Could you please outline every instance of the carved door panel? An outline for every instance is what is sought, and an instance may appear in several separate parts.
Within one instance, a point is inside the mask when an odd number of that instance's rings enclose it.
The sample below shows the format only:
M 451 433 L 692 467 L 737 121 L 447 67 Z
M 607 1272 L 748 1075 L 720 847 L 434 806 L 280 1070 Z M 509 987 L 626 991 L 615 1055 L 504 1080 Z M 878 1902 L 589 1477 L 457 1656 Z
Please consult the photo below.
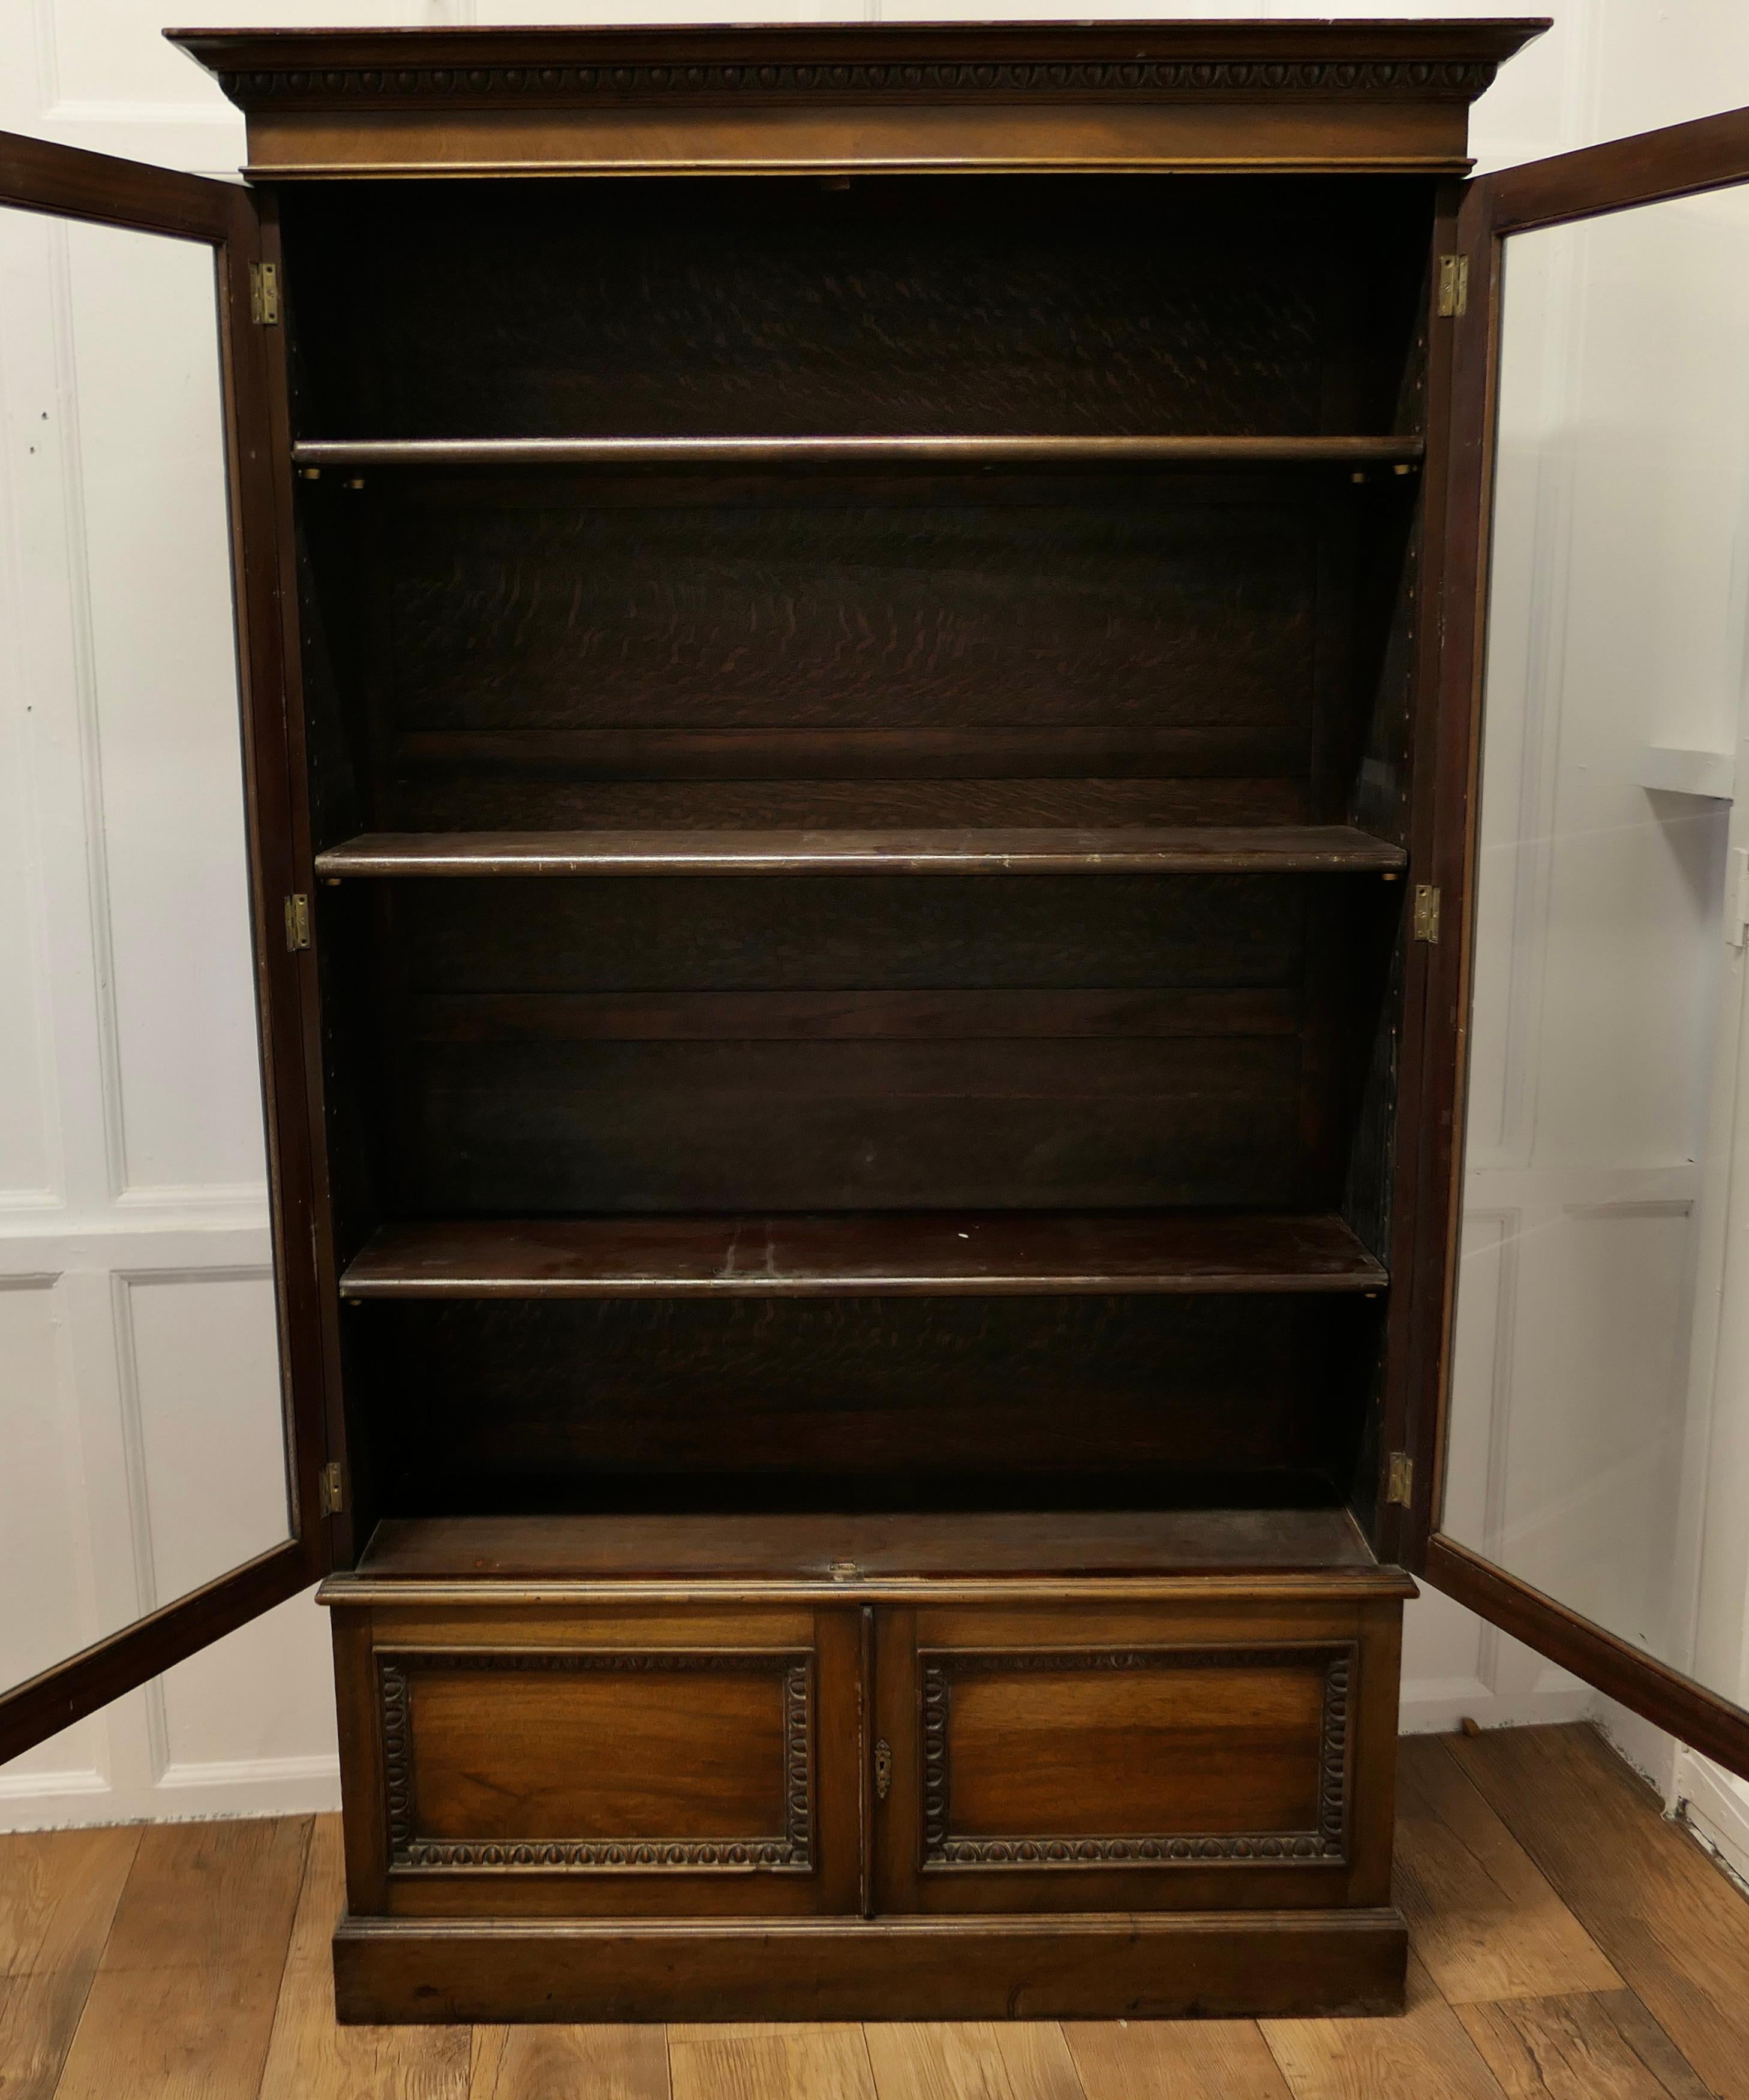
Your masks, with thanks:
M 347 1791 L 349 1904 L 359 1915 L 765 1915 L 856 1910 L 859 1885 L 859 1623 L 854 1611 L 628 1605 L 336 1611 L 337 1659 Z
M 876 1642 L 873 1845 L 875 1908 L 899 1912 L 1106 1911 L 1316 1907 L 1388 1901 L 1388 1833 L 1396 1684 L 1396 1601 L 1300 1597 L 1076 1607 L 934 1606 L 880 1613 Z

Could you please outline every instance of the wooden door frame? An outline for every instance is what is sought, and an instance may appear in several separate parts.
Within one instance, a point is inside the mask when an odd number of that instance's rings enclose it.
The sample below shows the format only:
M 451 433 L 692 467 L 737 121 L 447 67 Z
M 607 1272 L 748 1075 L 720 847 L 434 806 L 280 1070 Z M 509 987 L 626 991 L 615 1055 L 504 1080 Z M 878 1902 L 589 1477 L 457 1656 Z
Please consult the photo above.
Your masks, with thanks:
M 1749 1712 L 1623 1640 L 1438 1530 L 1444 1494 L 1461 1201 L 1481 738 L 1504 240 L 1517 232 L 1556 226 L 1749 180 L 1749 108 L 1530 162 L 1467 184 L 1457 220 L 1455 253 L 1468 266 L 1464 310 L 1444 323 L 1451 342 L 1441 612 L 1434 633 L 1437 665 L 1427 846 L 1415 858 L 1416 880 L 1438 885 L 1442 901 L 1440 940 L 1427 949 L 1425 1032 L 1416 1098 L 1406 1094 L 1402 1127 L 1416 1156 L 1415 1253 L 1408 1274 L 1411 1383 L 1404 1446 L 1413 1462 L 1413 1491 L 1396 1541 L 1399 1559 L 1462 1604 L 1733 1771 L 1749 1777 Z
M 204 243 L 213 248 L 227 457 L 251 921 L 287 1466 L 289 1537 L 278 1546 L 0 1695 L 0 1762 L 51 1735 L 298 1591 L 327 1571 L 330 1553 L 320 1491 L 328 1448 L 311 1129 L 320 1108 L 319 1066 L 311 1065 L 316 1006 L 313 951 L 288 950 L 284 900 L 311 885 L 303 779 L 291 765 L 285 668 L 297 637 L 283 613 L 279 558 L 291 495 L 287 448 L 274 439 L 283 416 L 284 364 L 280 331 L 254 320 L 252 267 L 263 258 L 256 201 L 245 187 L 24 137 L 0 134 L 0 205 Z

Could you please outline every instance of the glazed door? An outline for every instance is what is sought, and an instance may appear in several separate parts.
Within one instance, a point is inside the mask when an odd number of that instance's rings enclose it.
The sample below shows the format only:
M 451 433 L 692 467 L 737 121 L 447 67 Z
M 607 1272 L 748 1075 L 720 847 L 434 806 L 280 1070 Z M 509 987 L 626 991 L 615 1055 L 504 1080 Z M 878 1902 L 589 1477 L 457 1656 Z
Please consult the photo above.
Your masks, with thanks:
M 1749 1198 L 1749 1095 L 1742 1023 L 1749 837 L 1742 813 L 1749 591 L 1749 110 L 1523 166 L 1471 184 L 1437 280 L 1451 347 L 1452 422 L 1437 796 L 1419 867 L 1442 903 L 1429 964 L 1428 1042 L 1437 1047 L 1422 1109 L 1422 1243 L 1413 1282 L 1420 1412 L 1407 1560 L 1436 1583 L 1565 1668 L 1742 1774 L 1749 1774 L 1749 1273 L 1742 1220 Z
M 298 907 L 277 570 L 278 447 L 269 441 L 279 334 L 254 200 L 245 188 L 18 138 L 0 138 L 7 549 L 0 669 L 8 686 L 5 873 L 23 907 L 8 910 L 0 1061 L 0 1760 L 11 1757 L 296 1591 L 325 1569 L 323 1385 L 317 1348 L 303 1004 L 311 959 Z

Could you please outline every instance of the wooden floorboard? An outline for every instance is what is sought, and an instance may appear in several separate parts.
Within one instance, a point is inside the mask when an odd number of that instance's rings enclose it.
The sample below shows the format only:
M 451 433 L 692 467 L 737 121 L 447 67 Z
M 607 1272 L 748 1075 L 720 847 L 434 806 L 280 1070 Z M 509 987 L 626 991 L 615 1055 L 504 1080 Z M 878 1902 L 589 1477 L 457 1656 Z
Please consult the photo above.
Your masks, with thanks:
M 1701 2080 L 1724 2100 L 1749 2100 L 1749 1904 L 1688 1836 L 1661 1818 L 1655 1798 L 1590 1727 L 1578 1723 L 1566 1727 L 1506 1730 L 1448 1740 L 1451 1753 Z
M 674 2100 L 877 2100 L 877 2090 L 863 2029 L 853 2024 L 790 2027 L 767 2025 L 670 2029 L 669 2054 Z
M 470 2100 L 669 2100 L 671 2092 L 666 2034 L 662 2027 L 602 2025 L 586 2027 L 549 2025 L 475 2028 Z
M 1402 1747 L 1398 1889 L 1412 1928 L 1409 2009 L 1403 2019 L 1269 2021 L 341 2028 L 334 2023 L 329 1937 L 343 1896 L 338 1818 L 290 1819 L 0 1837 L 0 2100 L 1749 2100 L 1749 1904 L 1587 1727 L 1407 1740 Z
M 1088 2100 L 1290 2100 L 1289 2089 L 1254 2021 L 1076 2023 L 1066 2024 L 1065 2032 Z
M 144 1829 L 55 2092 L 60 2100 L 222 2100 L 258 2091 L 302 1882 L 311 1819 L 152 1825 Z
M 1265 2021 L 1261 2023 L 1265 2039 L 1296 2100 L 1501 2100 L 1502 2089 L 1458 2015 L 1411 1951 L 1409 1964 L 1407 2007 L 1402 2018 Z
M 863 2030 L 879 2100 L 1086 2100 L 1060 2026 L 1054 2023 L 882 2023 Z
M 1446 1737 L 1424 1736 L 1402 1740 L 1398 1764 L 1397 1896 L 1410 1924 L 1416 1950 L 1446 2000 L 1455 2003 L 1619 1988 L 1622 1979 L 1516 1838 L 1454 1759 Z
M 259 2089 L 262 2100 L 311 2100 L 311 2096 L 347 2095 L 348 2100 L 469 2100 L 473 2034 L 466 2027 L 379 2027 L 336 2025 L 331 1945 L 333 1925 L 344 1902 L 344 1879 L 339 1817 L 317 1817 L 311 1832 L 307 1866 Z M 519 2089 L 513 2085 L 501 2088 L 506 2096 Z
M 0 2093 L 7 2100 L 51 2100 L 83 2010 L 141 1835 L 137 1827 L 33 1833 L 0 1839 Z
M 1630 1991 L 1581 1993 L 1464 2004 L 1455 2010 L 1509 2100 L 1707 2100 L 1707 2089 Z

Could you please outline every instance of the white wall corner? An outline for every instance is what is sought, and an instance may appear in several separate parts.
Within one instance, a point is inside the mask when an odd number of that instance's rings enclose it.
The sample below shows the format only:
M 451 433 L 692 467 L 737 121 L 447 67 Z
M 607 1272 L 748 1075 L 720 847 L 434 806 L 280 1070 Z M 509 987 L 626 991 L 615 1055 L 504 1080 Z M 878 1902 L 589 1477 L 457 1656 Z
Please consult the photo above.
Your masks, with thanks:
M 1676 1804 L 1676 1778 L 1679 1758 L 1689 1754 L 1674 1737 L 1632 1710 L 1600 1693 L 1592 1692 L 1591 1717 L 1615 1752 L 1654 1787 L 1663 1801 L 1667 1814 L 1674 1814 Z
M 1402 1683 L 1398 1728 L 1404 1734 L 1455 1732 L 1464 1721 L 1473 1721 L 1482 1729 L 1555 1724 L 1592 1718 L 1596 1695 L 1583 1684 L 1553 1684 L 1501 1692 L 1492 1689 L 1478 1676 L 1442 1679 L 1406 1679 Z
M 1694 1751 L 1679 1745 L 1676 1754 L 1674 1779 L 1675 1808 L 1678 1818 L 1739 1887 L 1749 1896 L 1749 1783 L 1738 1779 Z

